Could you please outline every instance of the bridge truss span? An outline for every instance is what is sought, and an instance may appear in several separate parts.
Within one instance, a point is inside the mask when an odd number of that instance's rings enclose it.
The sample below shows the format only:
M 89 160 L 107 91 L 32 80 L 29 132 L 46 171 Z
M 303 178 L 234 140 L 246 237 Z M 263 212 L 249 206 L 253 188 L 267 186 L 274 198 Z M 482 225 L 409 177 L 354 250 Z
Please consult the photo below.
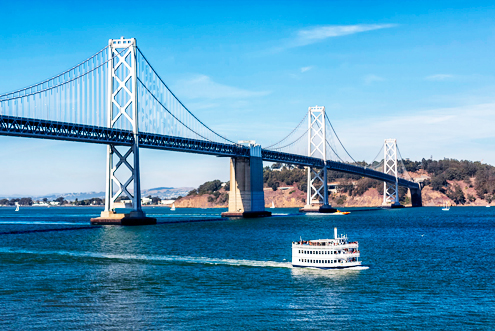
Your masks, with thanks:
M 103 144 L 108 144 L 120 146 L 132 146 L 134 143 L 134 136 L 133 131 L 110 128 L 44 120 L 4 116 L 0 115 L 0 135 L 34 138 Z M 138 135 L 138 144 L 140 148 L 156 149 L 181 152 L 185 152 L 228 157 L 249 157 L 249 148 L 236 144 L 226 144 L 208 141 L 164 135 L 140 132 Z
M 136 38 L 122 39 L 110 39 L 108 45 L 92 56 L 75 66 L 55 76 L 33 85 L 0 95 L 0 135 L 103 144 L 107 145 L 105 212 L 111 214 L 118 199 L 127 196 L 132 202 L 134 213 L 144 216 L 141 210 L 139 160 L 139 149 L 143 148 L 202 154 L 231 158 L 231 179 L 233 170 L 238 179 L 242 179 L 246 190 L 238 192 L 241 200 L 249 193 L 253 198 L 246 208 L 253 211 L 264 209 L 262 161 L 292 164 L 308 167 L 308 201 L 328 205 L 327 170 L 333 170 L 376 179 L 399 186 L 419 190 L 419 185 L 409 177 L 399 178 L 397 158 L 398 148 L 394 160 L 395 173 L 382 172 L 366 166 L 366 162 L 356 162 L 343 145 L 325 111 L 325 107 L 310 107 L 304 118 L 285 138 L 264 149 L 254 143 L 248 147 L 230 140 L 213 130 L 195 116 L 168 87 L 137 46 Z M 303 125 L 308 119 L 308 126 Z

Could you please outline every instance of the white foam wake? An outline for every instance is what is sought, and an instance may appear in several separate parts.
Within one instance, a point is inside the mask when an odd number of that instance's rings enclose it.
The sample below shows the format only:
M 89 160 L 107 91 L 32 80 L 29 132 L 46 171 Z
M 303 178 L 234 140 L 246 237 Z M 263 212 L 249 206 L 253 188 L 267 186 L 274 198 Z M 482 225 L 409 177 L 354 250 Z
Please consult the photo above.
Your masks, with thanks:
M 0 248 L 0 253 L 28 254 L 41 255 L 55 255 L 75 257 L 81 257 L 101 259 L 129 260 L 136 261 L 158 261 L 174 263 L 174 262 L 185 263 L 220 265 L 242 266 L 257 267 L 290 268 L 292 268 L 291 263 L 287 262 L 263 261 L 249 260 L 225 259 L 202 257 L 179 256 L 171 255 L 153 255 L 131 254 L 118 254 L 104 253 L 82 252 L 76 252 L 57 250 L 59 251 L 38 251 L 24 250 L 5 248 Z
M 0 221 L 0 225 L 90 225 L 90 223 L 89 222 L 83 223 L 84 222 L 79 223 L 71 222 L 55 222 L 35 221 Z

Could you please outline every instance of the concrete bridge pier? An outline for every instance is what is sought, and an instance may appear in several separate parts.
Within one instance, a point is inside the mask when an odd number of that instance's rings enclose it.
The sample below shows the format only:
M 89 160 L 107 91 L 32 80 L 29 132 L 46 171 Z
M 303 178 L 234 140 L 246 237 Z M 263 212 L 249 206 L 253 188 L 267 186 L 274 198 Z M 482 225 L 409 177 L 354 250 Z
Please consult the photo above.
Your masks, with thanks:
M 411 201 L 412 207 L 422 207 L 422 203 L 421 188 L 417 188 L 417 189 L 410 188 Z
M 265 211 L 265 205 L 263 187 L 263 165 L 261 155 L 261 145 L 250 144 L 250 157 L 235 157 L 230 159 L 230 181 L 229 204 L 228 211 L 221 214 L 224 217 L 243 217 L 247 218 L 271 216 L 271 212 Z

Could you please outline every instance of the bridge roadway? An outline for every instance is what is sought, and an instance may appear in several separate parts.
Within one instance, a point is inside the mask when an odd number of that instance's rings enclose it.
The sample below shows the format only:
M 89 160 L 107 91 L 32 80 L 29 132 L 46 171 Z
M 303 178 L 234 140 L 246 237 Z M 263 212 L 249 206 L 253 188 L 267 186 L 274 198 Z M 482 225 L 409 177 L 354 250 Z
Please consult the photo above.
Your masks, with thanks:
M 134 137 L 132 131 L 101 127 L 44 120 L 0 115 L 0 135 L 81 142 L 129 146 L 133 145 Z M 250 149 L 246 146 L 178 137 L 139 132 L 139 147 L 145 148 L 204 154 L 228 157 L 249 157 Z M 315 158 L 293 154 L 262 149 L 262 157 L 263 161 L 279 162 L 318 168 L 324 167 L 323 160 Z M 378 171 L 349 164 L 328 160 L 327 169 L 371 178 L 392 183 L 395 183 L 395 177 Z M 418 189 L 420 184 L 400 178 L 398 184 L 407 188 Z

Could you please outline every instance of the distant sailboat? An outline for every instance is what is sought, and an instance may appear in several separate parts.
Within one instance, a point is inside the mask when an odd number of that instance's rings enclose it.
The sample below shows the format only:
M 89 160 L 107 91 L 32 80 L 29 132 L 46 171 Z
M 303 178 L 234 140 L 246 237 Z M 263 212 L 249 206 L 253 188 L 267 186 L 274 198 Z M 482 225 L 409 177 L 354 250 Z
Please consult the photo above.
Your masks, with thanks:
M 16 212 L 19 211 L 19 203 L 17 202 L 15 202 L 16 208 L 15 210 Z
M 275 208 L 275 207 L 273 200 L 270 208 Z
M 175 205 L 173 202 L 171 209 L 169 210 L 174 211 L 176 210 Z
M 450 205 L 447 204 L 449 203 L 445 202 L 444 205 L 445 206 L 441 209 L 444 211 L 449 211 L 450 209 Z

